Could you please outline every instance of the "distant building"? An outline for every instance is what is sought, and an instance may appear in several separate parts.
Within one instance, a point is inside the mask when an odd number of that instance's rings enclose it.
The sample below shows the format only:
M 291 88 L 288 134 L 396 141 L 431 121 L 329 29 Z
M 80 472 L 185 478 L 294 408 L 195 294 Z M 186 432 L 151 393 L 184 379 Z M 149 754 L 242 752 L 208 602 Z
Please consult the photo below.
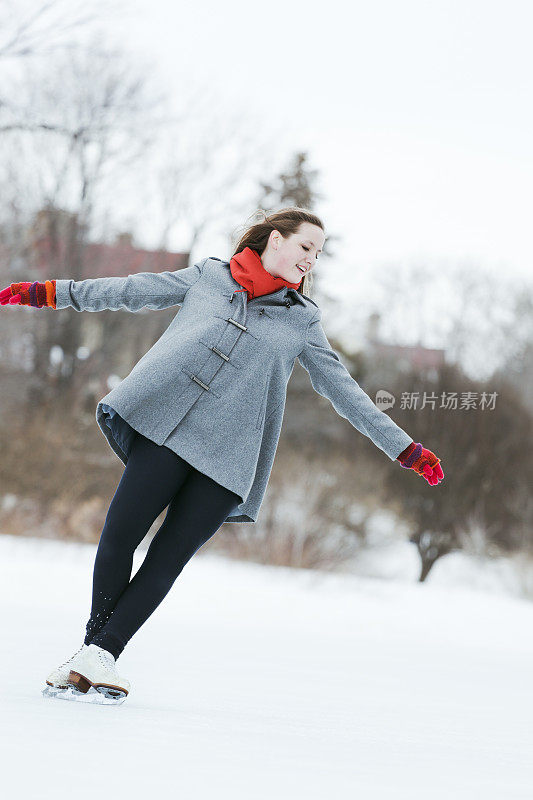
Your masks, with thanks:
M 378 331 L 380 320 L 380 314 L 376 312 L 369 317 L 366 336 L 366 351 L 373 360 L 377 360 L 385 365 L 389 364 L 402 371 L 414 370 L 419 371 L 428 371 L 431 376 L 436 376 L 436 371 L 446 363 L 446 351 L 442 349 L 424 347 L 420 344 L 410 345 L 403 345 L 389 344 L 380 340 Z
M 81 252 L 81 275 L 71 276 L 78 278 L 89 278 L 113 276 L 123 277 L 141 271 L 152 271 L 175 270 L 187 267 L 189 263 L 190 253 L 184 252 L 179 253 L 162 250 L 149 250 L 136 247 L 131 233 L 123 232 L 118 235 L 113 243 L 85 242 Z M 76 227 L 76 216 L 61 209 L 43 209 L 36 214 L 34 221 L 28 232 L 27 251 L 28 266 L 33 274 L 28 279 L 48 279 L 61 276 L 54 273 L 60 270 L 66 277 L 70 277 L 68 265 L 74 251 L 72 240 Z

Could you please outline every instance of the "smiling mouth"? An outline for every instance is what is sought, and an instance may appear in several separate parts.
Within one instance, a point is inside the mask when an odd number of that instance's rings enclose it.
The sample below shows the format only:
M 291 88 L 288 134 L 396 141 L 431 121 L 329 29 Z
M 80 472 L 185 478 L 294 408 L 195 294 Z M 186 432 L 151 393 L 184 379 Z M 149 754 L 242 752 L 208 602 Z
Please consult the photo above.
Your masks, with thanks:
M 301 267 L 300 265 L 296 265 L 299 270 L 303 273 L 305 274 L 307 271 L 306 269 Z

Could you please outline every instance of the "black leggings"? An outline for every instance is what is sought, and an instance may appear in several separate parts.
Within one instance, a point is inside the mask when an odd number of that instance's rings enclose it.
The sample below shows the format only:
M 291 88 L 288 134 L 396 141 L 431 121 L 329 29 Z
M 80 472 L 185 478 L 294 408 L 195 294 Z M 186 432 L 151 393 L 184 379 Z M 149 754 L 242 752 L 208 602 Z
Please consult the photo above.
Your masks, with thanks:
M 228 515 L 241 501 L 240 497 L 197 470 L 168 448 L 157 444 L 137 433 L 124 471 L 109 508 L 98 546 L 94 567 L 91 615 L 86 627 L 85 644 L 93 643 L 109 651 L 117 659 L 130 639 L 159 605 L 190 558 L 220 527 Z M 157 517 L 169 505 L 164 521 L 152 540 L 143 562 L 131 581 L 133 554 Z

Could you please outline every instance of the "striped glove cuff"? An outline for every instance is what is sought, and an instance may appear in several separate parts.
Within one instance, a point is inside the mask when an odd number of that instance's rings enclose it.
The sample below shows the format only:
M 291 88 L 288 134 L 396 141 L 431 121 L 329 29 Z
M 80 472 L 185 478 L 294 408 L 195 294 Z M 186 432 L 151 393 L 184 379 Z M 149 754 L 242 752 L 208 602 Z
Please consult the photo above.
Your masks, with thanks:
M 56 280 L 48 280 L 44 282 L 28 282 L 12 283 L 5 289 L 0 292 L 0 302 L 3 306 L 7 304 L 14 305 L 28 305 L 40 308 L 45 306 L 56 310 Z
M 397 458 L 400 462 L 401 466 L 407 469 L 412 469 L 419 475 L 424 478 L 432 485 L 436 485 L 442 481 L 444 474 L 440 463 L 440 459 L 430 450 L 424 447 L 419 443 L 412 442 Z
M 413 441 L 397 458 L 403 468 L 411 469 L 415 463 L 422 455 L 422 447 L 421 443 L 416 443 Z

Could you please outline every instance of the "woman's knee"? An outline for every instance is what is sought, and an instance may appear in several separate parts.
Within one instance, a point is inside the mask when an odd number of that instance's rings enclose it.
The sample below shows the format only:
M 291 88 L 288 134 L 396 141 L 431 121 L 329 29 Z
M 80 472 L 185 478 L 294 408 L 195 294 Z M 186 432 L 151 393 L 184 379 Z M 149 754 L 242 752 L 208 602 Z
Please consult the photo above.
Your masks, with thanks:
M 117 516 L 108 513 L 100 538 L 99 547 L 111 550 L 122 550 L 135 549 L 146 534 L 150 528 L 150 524 L 137 515 L 123 515 Z

